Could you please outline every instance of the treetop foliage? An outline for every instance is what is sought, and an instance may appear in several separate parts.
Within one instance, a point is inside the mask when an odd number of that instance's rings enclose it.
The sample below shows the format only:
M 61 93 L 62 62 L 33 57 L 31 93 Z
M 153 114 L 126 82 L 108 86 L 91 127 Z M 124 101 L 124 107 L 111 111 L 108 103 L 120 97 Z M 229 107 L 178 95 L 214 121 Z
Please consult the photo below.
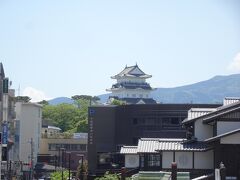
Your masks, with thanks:
M 26 102 L 24 103 L 30 102 L 31 98 L 27 96 L 17 96 L 16 98 L 15 96 L 15 101 L 18 102 Z
M 47 119 L 48 120 L 56 126 L 62 129 L 63 132 L 67 132 L 71 133 L 78 132 L 87 132 L 88 124 L 88 120 L 87 122 L 88 116 L 88 107 L 90 106 L 90 102 L 93 101 L 97 100 L 100 98 L 94 96 L 94 97 L 86 95 L 76 95 L 72 96 L 72 98 L 74 100 L 74 104 L 68 104 L 50 105 L 44 101 L 39 102 L 44 105 L 43 108 L 43 119 Z

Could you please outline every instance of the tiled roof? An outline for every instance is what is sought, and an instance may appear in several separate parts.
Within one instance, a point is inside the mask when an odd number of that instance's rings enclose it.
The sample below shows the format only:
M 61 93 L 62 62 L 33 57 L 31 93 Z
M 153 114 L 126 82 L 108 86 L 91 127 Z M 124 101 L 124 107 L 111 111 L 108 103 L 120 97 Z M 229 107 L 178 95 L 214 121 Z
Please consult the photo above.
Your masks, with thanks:
M 157 148 L 158 150 L 158 139 L 150 138 L 141 138 L 143 139 L 139 139 L 138 144 L 137 152 L 140 153 L 157 153 L 156 150 Z
M 203 141 L 206 142 L 212 142 L 220 139 L 227 136 L 240 132 L 240 129 L 235 129 L 237 130 L 228 131 L 230 132 L 225 133 L 212 137 L 205 140 Z
M 188 112 L 188 118 L 189 120 L 192 119 L 205 115 L 211 112 L 216 111 L 216 108 L 191 108 Z
M 227 105 L 238 102 L 239 100 L 240 102 L 240 98 L 238 97 L 225 97 L 223 103 L 224 106 Z
M 192 122 L 198 119 L 202 119 L 203 121 L 203 123 L 207 123 L 212 121 L 213 120 L 218 117 L 226 114 L 237 110 L 240 109 L 240 101 L 236 101 L 238 102 L 235 102 L 231 104 L 226 105 L 218 107 L 216 110 L 203 115 L 195 118 L 188 118 L 181 122 L 184 124 Z
M 121 146 L 120 154 L 137 154 L 137 146 L 123 146 L 122 148 Z
M 153 76 L 144 73 L 138 66 L 139 65 L 134 65 L 136 66 L 131 66 L 127 67 L 126 65 L 125 69 L 118 74 L 112 77 L 113 78 L 115 78 L 113 79 L 126 76 L 131 77 L 136 77 L 149 78 Z M 136 72 L 138 73 L 135 73 Z
M 156 104 L 156 101 L 154 99 L 150 98 L 123 98 L 119 100 L 125 101 L 127 104 Z M 141 102 L 143 103 L 140 103 Z
M 169 142 L 167 141 L 160 141 L 159 144 L 159 146 L 157 150 L 155 151 L 204 151 L 208 148 L 207 147 L 204 143 L 200 142 L 185 143 L 182 141 Z
M 213 113 L 210 113 L 209 116 L 204 117 L 203 119 L 203 123 L 208 123 L 212 121 L 218 117 L 224 115 L 235 111 L 240 109 L 240 102 L 236 102 L 238 103 L 234 103 L 233 106 L 224 108 L 225 109 L 221 109 Z
M 204 151 L 208 149 L 207 145 L 205 143 L 201 142 L 194 142 L 188 143 L 190 142 L 186 142 L 185 143 L 186 139 L 170 139 L 152 138 L 141 138 L 143 139 L 139 139 L 137 150 L 137 153 L 156 153 L 160 151 Z

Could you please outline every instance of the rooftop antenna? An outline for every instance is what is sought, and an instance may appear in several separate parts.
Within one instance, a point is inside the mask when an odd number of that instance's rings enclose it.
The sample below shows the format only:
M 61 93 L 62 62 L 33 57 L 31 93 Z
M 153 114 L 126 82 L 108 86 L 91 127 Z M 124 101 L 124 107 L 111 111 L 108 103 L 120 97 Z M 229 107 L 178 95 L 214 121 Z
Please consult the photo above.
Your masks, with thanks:
M 18 96 L 20 96 L 20 83 L 17 91 L 18 91 Z

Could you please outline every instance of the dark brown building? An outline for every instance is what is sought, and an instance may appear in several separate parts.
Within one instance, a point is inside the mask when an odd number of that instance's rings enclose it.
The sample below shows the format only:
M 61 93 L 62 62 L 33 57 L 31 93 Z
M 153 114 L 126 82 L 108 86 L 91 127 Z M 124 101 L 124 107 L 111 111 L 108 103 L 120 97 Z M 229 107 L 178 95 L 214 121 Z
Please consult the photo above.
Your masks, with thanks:
M 220 106 L 219 104 L 147 104 L 136 104 L 134 105 L 129 105 L 115 106 L 111 105 L 107 106 L 93 106 L 89 108 L 89 120 L 88 151 L 88 164 L 89 174 L 100 174 L 113 168 L 120 168 L 123 164 L 122 158 L 119 154 L 120 147 L 124 145 L 137 145 L 138 139 L 141 138 L 186 138 L 186 132 L 181 123 L 187 116 L 188 110 L 191 108 L 214 108 Z

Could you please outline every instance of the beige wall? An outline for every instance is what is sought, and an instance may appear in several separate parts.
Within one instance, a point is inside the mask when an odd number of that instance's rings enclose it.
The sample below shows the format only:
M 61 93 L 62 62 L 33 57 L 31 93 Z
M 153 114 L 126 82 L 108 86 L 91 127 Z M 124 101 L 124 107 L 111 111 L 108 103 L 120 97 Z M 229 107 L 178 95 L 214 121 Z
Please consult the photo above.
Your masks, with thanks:
M 162 168 L 171 168 L 171 164 L 173 161 L 173 152 L 162 152 Z
M 194 168 L 197 169 L 211 169 L 215 168 L 213 166 L 213 154 L 214 156 L 212 149 L 211 151 L 201 152 L 195 152 L 194 155 Z
M 203 124 L 201 119 L 200 119 L 196 121 L 195 122 L 195 128 L 194 126 L 195 130 L 194 128 L 195 133 L 195 137 L 199 140 L 197 141 L 202 141 L 209 138 L 213 136 L 213 127 L 208 125 L 205 125 Z
M 191 169 L 193 166 L 193 159 L 192 159 L 193 157 L 192 152 L 175 152 L 175 160 L 177 163 L 178 168 L 187 169 Z
M 38 153 L 43 154 L 48 154 L 57 155 L 58 151 L 49 151 L 48 149 L 48 145 L 51 144 L 87 144 L 87 139 L 59 139 L 46 138 L 42 138 L 40 142 L 40 152 Z
M 234 134 L 221 138 L 220 143 L 223 144 L 240 144 L 240 132 L 239 132 L 235 134 Z

